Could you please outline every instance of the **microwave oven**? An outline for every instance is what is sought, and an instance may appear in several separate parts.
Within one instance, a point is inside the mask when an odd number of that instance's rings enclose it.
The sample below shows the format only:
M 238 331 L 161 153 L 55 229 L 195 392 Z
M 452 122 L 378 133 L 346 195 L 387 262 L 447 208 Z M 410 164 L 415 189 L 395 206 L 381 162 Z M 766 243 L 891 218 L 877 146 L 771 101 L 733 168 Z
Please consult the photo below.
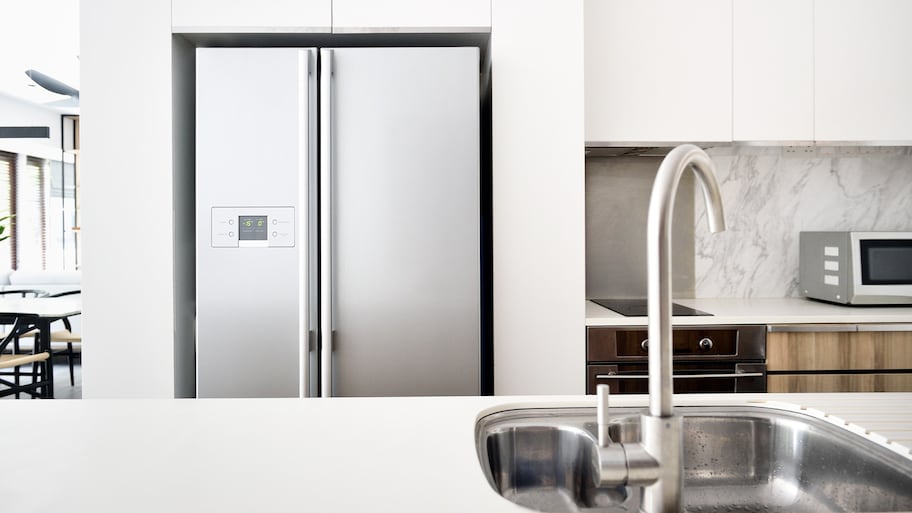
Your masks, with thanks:
M 804 295 L 810 298 L 836 303 L 854 305 L 885 305 L 912 304 L 912 232 L 868 232 L 843 231 L 839 232 L 799 232 L 799 286 Z

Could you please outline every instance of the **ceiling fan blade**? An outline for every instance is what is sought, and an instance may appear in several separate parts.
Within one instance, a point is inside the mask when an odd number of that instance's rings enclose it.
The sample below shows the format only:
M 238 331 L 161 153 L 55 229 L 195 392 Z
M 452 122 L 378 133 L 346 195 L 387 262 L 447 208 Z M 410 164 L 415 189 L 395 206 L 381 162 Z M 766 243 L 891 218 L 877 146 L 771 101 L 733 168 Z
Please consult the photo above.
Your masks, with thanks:
M 70 96 L 75 98 L 79 98 L 79 91 L 76 89 L 62 82 L 35 70 L 29 69 L 24 73 L 37 84 L 47 90 L 59 94 Z

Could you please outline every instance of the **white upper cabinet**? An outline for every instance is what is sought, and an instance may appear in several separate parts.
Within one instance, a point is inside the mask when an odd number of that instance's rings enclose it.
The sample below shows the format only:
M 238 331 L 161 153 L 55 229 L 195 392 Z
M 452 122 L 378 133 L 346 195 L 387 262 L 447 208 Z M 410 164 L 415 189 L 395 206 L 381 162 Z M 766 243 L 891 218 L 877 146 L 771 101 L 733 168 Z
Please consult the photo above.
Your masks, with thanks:
M 814 0 L 733 0 L 733 140 L 738 141 L 802 142 L 808 143 L 814 140 L 814 48 L 813 28 Z
M 179 33 L 316 33 L 330 33 L 332 25 L 332 0 L 172 0 L 172 32 Z
M 369 33 L 416 33 L 489 32 L 491 24 L 491 0 L 172 0 L 172 31 L 176 33 Z
M 399 33 L 444 32 L 488 32 L 491 26 L 491 0 L 333 0 L 333 32 L 395 32 Z
M 912 0 L 855 0 L 829 1 L 817 0 L 815 8 L 815 138 L 822 142 L 861 141 L 908 144 L 912 139 L 912 19 Z
M 732 0 L 585 0 L 585 133 L 587 144 L 626 144 L 638 142 L 732 141 Z

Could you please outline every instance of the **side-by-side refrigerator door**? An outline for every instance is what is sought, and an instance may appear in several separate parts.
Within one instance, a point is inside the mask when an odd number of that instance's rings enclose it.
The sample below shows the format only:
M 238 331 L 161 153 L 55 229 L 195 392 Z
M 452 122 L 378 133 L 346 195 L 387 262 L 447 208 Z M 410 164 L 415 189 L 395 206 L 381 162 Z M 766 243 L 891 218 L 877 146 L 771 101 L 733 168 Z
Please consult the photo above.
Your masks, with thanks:
M 475 395 L 480 391 L 480 303 L 479 52 L 477 48 L 321 48 L 321 232 L 323 316 L 321 330 L 323 358 L 321 394 L 338 396 Z
M 308 195 L 316 192 L 309 169 L 315 169 L 316 52 L 312 49 L 270 48 L 201 48 L 197 50 L 196 105 L 197 359 L 197 397 L 299 397 L 311 392 L 308 358 L 310 326 L 314 325 L 316 302 L 309 294 L 315 262 L 309 255 L 308 235 L 316 218 L 308 211 L 317 204 Z

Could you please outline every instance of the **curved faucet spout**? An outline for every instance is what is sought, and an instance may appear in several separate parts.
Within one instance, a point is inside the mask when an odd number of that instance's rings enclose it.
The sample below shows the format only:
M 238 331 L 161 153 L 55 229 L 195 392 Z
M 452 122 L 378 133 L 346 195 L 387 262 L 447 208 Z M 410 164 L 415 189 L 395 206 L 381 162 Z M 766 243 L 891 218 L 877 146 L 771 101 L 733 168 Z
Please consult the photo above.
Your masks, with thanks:
M 641 415 L 641 443 L 627 444 L 618 449 L 603 442 L 599 453 L 600 482 L 632 484 L 642 486 L 640 511 L 651 513 L 678 513 L 682 511 L 683 467 L 683 418 L 674 415 L 672 400 L 673 393 L 672 372 L 673 351 L 671 317 L 671 234 L 673 203 L 681 176 L 690 167 L 696 174 L 705 198 L 710 229 L 714 232 L 724 230 L 722 202 L 711 159 L 703 150 L 693 145 L 682 145 L 672 150 L 663 161 L 658 171 L 651 195 L 648 216 L 647 272 L 648 276 L 648 353 L 650 409 L 649 415 Z M 607 428 L 607 396 L 603 392 L 599 419 L 600 429 Z M 626 460 L 626 466 L 616 464 L 618 459 Z
M 672 353 L 673 349 L 671 319 L 672 308 L 671 273 L 671 230 L 674 199 L 681 176 L 690 166 L 694 171 L 704 195 L 709 229 L 714 233 L 725 229 L 721 196 L 714 172 L 714 166 L 709 156 L 700 148 L 689 143 L 674 148 L 661 163 L 652 191 L 648 213 L 647 246 L 648 336 L 650 350 L 648 358 L 650 407 L 650 415 L 657 417 L 669 417 L 673 414 L 672 399 Z

